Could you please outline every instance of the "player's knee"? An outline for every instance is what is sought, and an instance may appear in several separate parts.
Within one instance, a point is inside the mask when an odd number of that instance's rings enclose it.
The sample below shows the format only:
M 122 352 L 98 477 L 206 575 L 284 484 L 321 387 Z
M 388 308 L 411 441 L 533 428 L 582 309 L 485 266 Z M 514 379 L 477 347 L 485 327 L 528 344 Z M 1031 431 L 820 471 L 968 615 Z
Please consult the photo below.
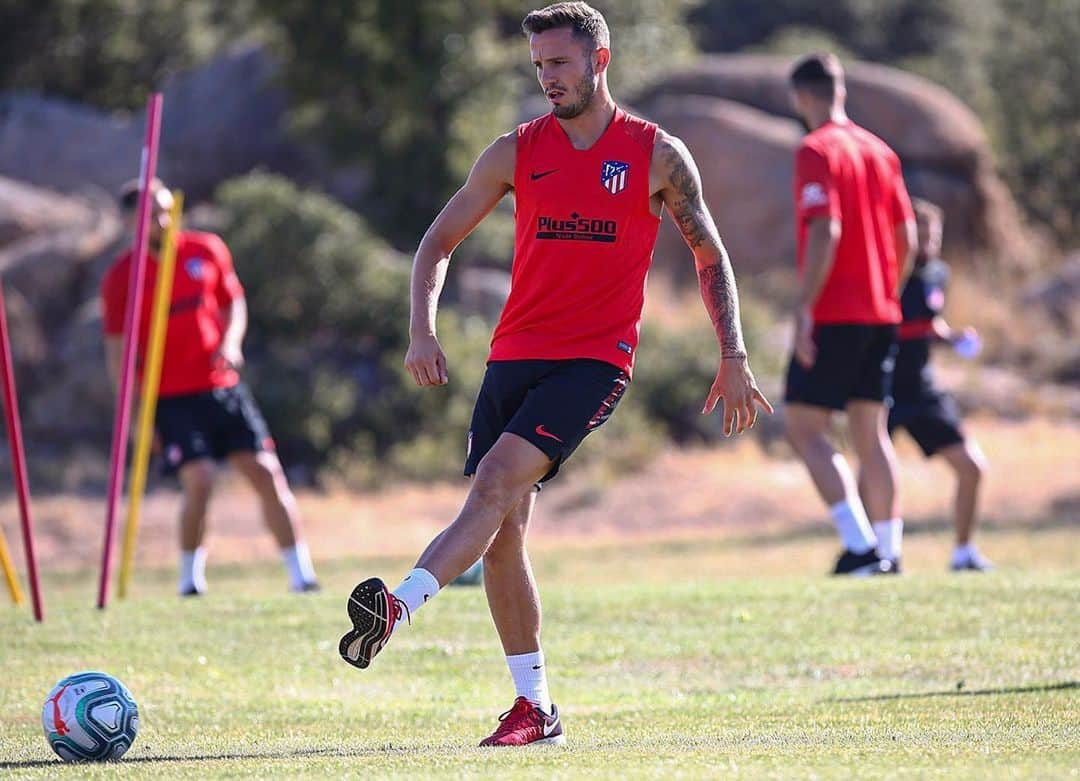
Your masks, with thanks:
M 987 466 L 984 459 L 980 454 L 966 451 L 962 460 L 960 470 L 963 478 L 972 483 L 979 483 L 985 474 Z
M 214 477 L 213 468 L 209 463 L 200 460 L 184 465 L 181 469 L 181 482 L 185 495 L 189 501 L 203 502 L 207 501 L 212 490 Z
M 497 458 L 486 457 L 479 465 L 473 481 L 471 492 L 474 499 L 488 505 L 508 510 L 515 500 L 520 499 L 520 493 L 515 484 L 516 476 L 506 463 Z

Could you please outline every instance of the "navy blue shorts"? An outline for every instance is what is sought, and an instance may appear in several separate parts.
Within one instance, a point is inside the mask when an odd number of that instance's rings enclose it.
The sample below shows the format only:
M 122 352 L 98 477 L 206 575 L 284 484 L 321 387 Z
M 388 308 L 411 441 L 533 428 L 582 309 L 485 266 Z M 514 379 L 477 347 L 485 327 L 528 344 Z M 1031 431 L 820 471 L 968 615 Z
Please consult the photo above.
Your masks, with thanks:
M 906 429 L 926 456 L 929 457 L 949 446 L 961 443 L 965 440 L 958 408 L 954 399 L 946 393 L 936 392 L 917 399 L 895 402 L 889 411 L 888 426 L 890 436 L 898 428 Z
M 155 427 L 161 439 L 164 475 L 175 474 L 183 464 L 202 458 L 221 460 L 233 452 L 273 451 L 275 446 L 264 418 L 247 386 L 242 382 L 230 387 L 213 389 L 205 392 L 159 398 L 156 409 Z
M 588 434 L 608 420 L 629 385 L 627 373 L 614 365 L 591 359 L 570 359 L 566 360 L 529 360 L 493 361 L 488 365 L 476 403 L 468 436 L 468 448 L 464 472 L 465 476 L 472 476 L 483 458 L 505 431 L 528 440 L 553 460 L 553 466 L 540 482 L 551 479 Z

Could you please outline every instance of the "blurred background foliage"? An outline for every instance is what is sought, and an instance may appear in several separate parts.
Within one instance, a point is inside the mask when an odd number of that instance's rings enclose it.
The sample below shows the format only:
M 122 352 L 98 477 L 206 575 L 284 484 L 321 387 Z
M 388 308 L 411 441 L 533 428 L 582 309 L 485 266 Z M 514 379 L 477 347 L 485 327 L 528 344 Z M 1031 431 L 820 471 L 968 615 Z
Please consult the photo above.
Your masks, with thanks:
M 533 90 L 531 71 L 519 27 L 521 16 L 536 4 L 515 0 L 326 0 L 239 0 L 226 4 L 201 0 L 0 0 L 0 89 L 31 89 L 116 110 L 141 107 L 148 88 L 171 74 L 208 59 L 232 43 L 253 38 L 269 44 L 281 60 L 283 80 L 293 96 L 292 124 L 296 132 L 319 139 L 337 160 L 364 163 L 373 175 L 369 197 L 356 204 L 391 242 L 407 251 L 492 137 L 514 123 L 521 100 Z M 790 55 L 810 41 L 835 46 L 842 54 L 906 68 L 936 80 L 968 102 L 989 128 L 1002 171 L 1032 218 L 1049 225 L 1058 239 L 1075 243 L 1079 232 L 1080 94 L 1074 79 L 1080 71 L 1080 4 L 1075 0 L 703 0 L 597 0 L 615 32 L 612 84 L 622 95 L 702 52 L 773 51 Z
M 492 324 L 446 303 L 439 333 L 451 360 L 451 385 L 433 392 L 414 389 L 401 368 L 407 329 L 408 258 L 423 231 L 487 143 L 522 119 L 524 101 L 539 94 L 519 26 L 524 13 L 537 5 L 519 0 L 234 0 L 0 0 L 0 90 L 32 90 L 118 111 L 139 110 L 150 87 L 239 43 L 257 40 L 274 52 L 290 102 L 289 126 L 330 160 L 363 170 L 366 184 L 347 205 L 265 173 L 253 173 L 222 185 L 213 200 L 250 299 L 249 376 L 267 412 L 287 463 L 369 486 L 381 477 L 373 464 L 409 478 L 456 475 Z M 902 67 L 936 80 L 968 102 L 987 126 L 1000 168 L 1022 206 L 1064 246 L 1080 240 L 1080 88 L 1080 4 L 1070 0 L 596 0 L 614 30 L 613 91 L 622 96 L 703 53 L 751 51 L 796 55 L 812 44 L 843 55 Z M 583 458 L 608 457 L 629 468 L 668 441 L 717 441 L 719 418 L 697 414 L 715 370 L 713 336 L 703 315 L 691 325 L 657 325 L 644 331 L 635 383 L 597 453 L 584 448 Z M 514 232 L 509 198 L 456 253 L 454 263 L 508 267 Z M 743 311 L 752 351 L 761 354 L 767 315 L 750 301 Z

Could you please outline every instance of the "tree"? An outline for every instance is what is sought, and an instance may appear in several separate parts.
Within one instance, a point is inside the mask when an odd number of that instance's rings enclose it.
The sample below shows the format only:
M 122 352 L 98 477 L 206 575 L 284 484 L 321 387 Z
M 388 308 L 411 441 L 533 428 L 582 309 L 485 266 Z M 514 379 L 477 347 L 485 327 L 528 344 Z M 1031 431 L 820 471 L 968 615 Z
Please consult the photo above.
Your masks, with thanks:
M 223 5 L 207 0 L 9 0 L 0 0 L 0 89 L 25 89 L 89 103 L 105 109 L 134 109 L 143 106 L 148 93 L 159 86 L 168 75 L 208 59 L 242 31 L 252 31 L 251 0 L 241 0 Z

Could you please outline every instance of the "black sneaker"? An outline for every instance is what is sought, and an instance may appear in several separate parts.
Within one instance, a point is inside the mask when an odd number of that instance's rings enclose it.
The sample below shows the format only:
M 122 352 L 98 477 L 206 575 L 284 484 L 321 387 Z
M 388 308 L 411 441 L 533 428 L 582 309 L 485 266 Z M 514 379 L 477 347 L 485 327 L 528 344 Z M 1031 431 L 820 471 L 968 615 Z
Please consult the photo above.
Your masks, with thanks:
M 403 616 L 408 620 L 408 610 L 403 602 L 392 594 L 380 578 L 370 578 L 357 585 L 350 596 L 347 607 L 353 629 L 342 636 L 339 645 L 339 653 L 344 660 L 357 668 L 364 669 L 389 640 L 395 625 Z
M 888 574 L 897 575 L 902 574 L 901 557 L 897 557 L 889 560 L 890 568 L 889 572 L 883 574 Z
M 205 592 L 201 590 L 194 586 L 191 586 L 179 592 L 180 597 L 199 597 L 204 596 Z
M 833 574 L 860 577 L 875 575 L 890 574 L 892 566 L 890 561 L 879 557 L 875 550 L 870 550 L 864 553 L 858 554 L 846 549 L 836 562 Z
M 294 593 L 312 593 L 321 591 L 321 585 L 316 581 L 305 581 L 303 585 L 297 588 L 291 588 L 290 590 Z

